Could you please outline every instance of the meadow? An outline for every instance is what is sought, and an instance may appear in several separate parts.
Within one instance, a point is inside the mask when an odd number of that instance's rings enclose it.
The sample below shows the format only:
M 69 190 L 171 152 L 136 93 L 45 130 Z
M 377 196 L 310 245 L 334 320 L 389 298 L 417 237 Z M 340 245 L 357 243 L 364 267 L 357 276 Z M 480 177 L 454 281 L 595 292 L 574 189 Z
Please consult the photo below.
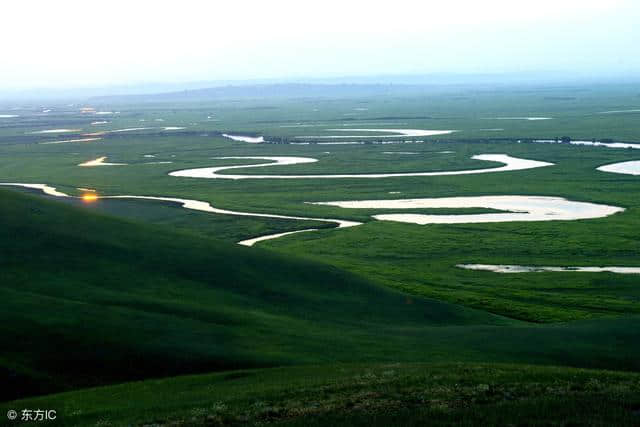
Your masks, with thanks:
M 243 212 L 358 221 L 364 224 L 337 230 L 326 222 L 224 215 L 188 210 L 176 204 L 145 200 L 58 198 L 23 189 L 0 187 L 0 252 L 3 340 L 0 360 L 3 408 L 50 405 L 61 409 L 60 425 L 172 423 L 179 425 L 270 423 L 286 425 L 357 425 L 364 423 L 418 425 L 424 421 L 494 425 L 517 422 L 519 412 L 533 416 L 554 413 L 562 423 L 637 425 L 639 352 L 640 275 L 562 272 L 506 274 L 459 269 L 456 264 L 501 264 L 559 266 L 640 266 L 640 178 L 595 170 L 601 165 L 640 159 L 640 150 L 534 142 L 567 136 L 573 139 L 640 143 L 639 113 L 640 86 L 628 84 L 567 87 L 451 87 L 412 95 L 390 93 L 384 96 L 182 100 L 178 101 L 117 97 L 51 105 L 0 105 L 0 125 L 0 183 L 45 183 L 76 197 L 84 194 L 161 196 L 205 201 L 217 208 Z M 625 211 L 594 220 L 420 225 L 376 220 L 372 216 L 383 213 L 470 214 L 496 212 L 484 208 L 432 209 L 350 209 L 307 202 L 471 196 L 490 195 L 552 196 L 620 207 Z M 233 169 L 233 173 L 250 175 L 399 173 L 492 168 L 502 165 L 470 158 L 479 154 L 504 154 L 554 165 L 526 170 L 454 176 L 324 179 L 209 179 L 170 177 L 168 172 L 191 168 L 264 163 L 256 159 L 218 159 L 222 157 L 296 156 L 318 159 L 317 163 Z M 333 144 L 350 138 L 323 138 L 351 128 L 456 130 L 446 136 L 353 138 L 358 144 Z M 310 228 L 321 230 L 290 235 L 243 248 L 235 243 L 248 238 Z M 267 143 L 253 144 L 222 137 L 222 133 L 264 137 Z M 80 167 L 76 165 L 105 155 L 114 166 Z M 142 409 L 135 411 L 123 396 L 134 396 Z M 159 407 L 154 392 L 174 403 Z M 592 408 L 596 418 L 585 418 L 584 408 Z

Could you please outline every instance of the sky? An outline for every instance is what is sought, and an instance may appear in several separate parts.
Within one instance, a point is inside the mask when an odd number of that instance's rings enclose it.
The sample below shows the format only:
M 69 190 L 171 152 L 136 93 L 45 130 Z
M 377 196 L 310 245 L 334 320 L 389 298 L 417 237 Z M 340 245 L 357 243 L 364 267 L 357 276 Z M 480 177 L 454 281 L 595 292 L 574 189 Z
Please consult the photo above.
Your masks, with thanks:
M 260 1 L 201 1 L 191 0 L 169 1 L 125 0 L 94 1 L 56 0 L 4 1 L 0 23 L 0 89 L 55 88 L 164 82 L 320 77 L 361 75 L 452 73 L 492 73 L 554 71 L 583 74 L 611 74 L 640 73 L 640 57 L 637 44 L 640 39 L 640 0 L 538 0 L 527 2 L 515 0 L 452 0 L 392 1 L 326 0 L 314 2 L 282 0 Z

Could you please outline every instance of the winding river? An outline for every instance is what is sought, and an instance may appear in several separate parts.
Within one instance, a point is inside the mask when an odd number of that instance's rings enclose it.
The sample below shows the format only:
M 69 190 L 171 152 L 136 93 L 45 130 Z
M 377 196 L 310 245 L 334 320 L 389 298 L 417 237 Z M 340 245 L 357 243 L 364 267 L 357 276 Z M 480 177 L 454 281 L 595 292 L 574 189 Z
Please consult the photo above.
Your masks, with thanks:
M 580 140 L 572 140 L 567 143 L 571 145 L 576 145 L 591 146 L 612 148 L 629 149 L 640 149 L 640 144 L 635 143 L 613 142 L 590 141 Z M 533 142 L 542 143 L 556 143 L 561 144 L 564 143 L 556 140 L 548 139 L 538 139 Z
M 149 196 L 121 195 L 116 196 L 105 196 L 95 197 L 98 199 L 132 199 L 161 201 L 180 204 L 183 208 L 205 212 L 218 214 L 239 216 L 282 219 L 293 220 L 316 221 L 336 224 L 337 228 L 347 228 L 363 224 L 359 222 L 338 219 L 316 218 L 257 213 L 235 211 L 215 208 L 208 202 L 189 199 Z M 44 184 L 8 183 L 0 183 L 0 186 L 14 186 L 39 190 L 48 195 L 57 197 L 74 198 L 78 198 L 59 191 L 54 187 Z M 307 229 L 261 236 L 241 241 L 237 243 L 246 246 L 252 246 L 258 242 L 273 239 L 291 234 L 310 231 L 317 231 L 318 229 L 313 228 Z
M 600 166 L 597 170 L 605 172 L 622 174 L 635 175 L 640 175 L 640 161 L 636 160 L 637 161 L 629 161 Z
M 498 273 L 529 273 L 552 272 L 581 272 L 594 273 L 607 272 L 621 274 L 640 274 L 640 267 L 620 267 L 616 266 L 598 267 L 589 266 L 585 267 L 563 267 L 541 266 L 500 265 L 482 264 L 459 264 L 455 267 L 472 270 L 488 271 Z
M 605 217 L 625 210 L 619 207 L 572 201 L 556 197 L 526 196 L 480 196 L 476 197 L 460 197 L 413 199 L 318 202 L 310 204 L 337 206 L 347 208 L 391 209 L 442 208 L 488 208 L 506 211 L 501 213 L 466 215 L 429 215 L 410 213 L 397 213 L 374 215 L 374 219 L 420 224 L 450 224 L 519 221 L 573 220 Z M 217 159 L 260 160 L 267 160 L 268 163 L 189 169 L 172 172 L 168 175 L 181 177 L 231 179 L 288 179 L 311 178 L 385 178 L 389 177 L 461 175 L 521 170 L 554 165 L 550 163 L 512 157 L 504 154 L 483 154 L 471 157 L 478 160 L 501 162 L 503 166 L 493 168 L 453 171 L 374 174 L 300 175 L 236 175 L 218 173 L 224 170 L 298 164 L 315 163 L 318 159 L 303 157 L 221 157 Z M 216 208 L 208 202 L 196 200 L 170 197 L 125 195 L 100 196 L 101 199 L 134 199 L 159 201 L 180 204 L 182 208 L 217 214 L 252 217 L 325 222 L 335 224 L 339 229 L 360 225 L 360 222 L 328 218 L 318 218 L 235 211 Z M 46 184 L 0 183 L 0 185 L 21 187 L 39 190 L 48 195 L 58 197 L 75 197 L 61 192 Z M 238 242 L 240 245 L 251 246 L 258 242 L 293 234 L 317 230 L 316 228 L 306 229 L 260 236 Z M 108 165 L 103 157 L 80 165 L 85 166 Z
M 265 140 L 263 136 L 253 137 L 251 136 L 235 135 L 223 133 L 222 136 L 231 140 L 256 144 L 265 142 Z
M 235 174 L 223 174 L 219 172 L 227 170 L 263 167 L 314 163 L 318 161 L 316 158 L 283 156 L 277 157 L 250 156 L 234 157 L 218 157 L 214 159 L 227 160 L 267 160 L 267 163 L 227 166 L 209 167 L 181 170 L 170 172 L 169 175 L 179 177 L 219 179 L 328 179 L 351 178 L 379 178 L 402 177 L 433 176 L 449 176 L 500 172 L 522 170 L 550 166 L 554 163 L 518 158 L 503 154 L 481 154 L 470 157 L 475 160 L 489 161 L 503 163 L 503 166 L 493 168 L 452 171 L 426 172 L 391 173 L 361 174 L 280 175 L 257 175 Z
M 361 209 L 397 209 L 470 208 L 483 208 L 500 210 L 505 212 L 499 213 L 460 215 L 434 215 L 411 213 L 398 213 L 374 215 L 373 217 L 379 220 L 391 221 L 423 225 L 428 224 L 494 223 L 501 222 L 570 220 L 591 219 L 605 217 L 624 211 L 624 208 L 585 202 L 571 201 L 560 197 L 506 195 L 502 196 L 486 196 L 380 200 L 316 202 L 312 204 Z
M 378 128 L 340 128 L 338 129 L 327 129 L 328 132 L 368 132 L 391 133 L 391 135 L 345 135 L 297 136 L 295 137 L 299 139 L 329 139 L 352 138 L 386 138 L 409 137 L 418 137 L 444 135 L 450 134 L 456 132 L 455 130 L 434 130 L 412 129 L 400 129 Z

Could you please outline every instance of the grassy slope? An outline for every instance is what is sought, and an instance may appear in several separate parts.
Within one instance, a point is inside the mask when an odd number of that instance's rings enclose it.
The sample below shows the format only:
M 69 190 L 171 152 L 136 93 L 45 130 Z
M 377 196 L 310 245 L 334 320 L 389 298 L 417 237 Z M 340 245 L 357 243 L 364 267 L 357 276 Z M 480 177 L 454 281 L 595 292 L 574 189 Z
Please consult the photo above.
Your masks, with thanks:
M 412 329 L 426 325 L 501 324 L 507 320 L 449 304 L 415 299 L 408 305 L 405 296 L 376 287 L 359 278 L 324 265 L 284 257 L 159 228 L 112 219 L 38 198 L 2 190 L 0 209 L 0 294 L 4 303 L 0 315 L 3 340 L 0 360 L 8 370 L 3 377 L 39 378 L 40 385 L 34 391 L 27 382 L 24 390 L 5 389 L 5 393 L 40 392 L 67 386 L 225 368 L 272 365 L 299 361 L 349 359 L 352 350 L 378 340 L 378 333 L 395 335 L 394 327 Z M 371 348 L 369 357 L 384 357 L 390 347 Z
M 0 207 L 0 263 L 2 308 L 0 312 L 1 352 L 5 398 L 134 379 L 234 368 L 343 361 L 480 361 L 549 363 L 634 370 L 639 369 L 640 320 L 634 317 L 541 327 L 513 321 L 463 307 L 403 295 L 373 285 L 357 277 L 328 266 L 179 233 L 96 215 L 58 203 L 4 190 Z M 611 352 L 621 341 L 626 345 Z
M 130 383 L 0 404 L 0 413 L 20 408 L 56 408 L 60 426 L 112 425 L 258 425 L 271 424 L 293 426 L 359 425 L 366 426 L 413 425 L 522 425 L 523 421 L 530 425 L 637 425 L 640 420 L 640 374 L 520 365 L 488 364 L 343 364 L 237 371 Z
M 243 217 L 228 215 L 218 215 L 187 209 L 176 203 L 164 203 L 156 201 L 116 199 L 100 199 L 93 203 L 88 204 L 76 199 L 60 199 L 68 203 L 85 208 L 91 211 L 125 218 L 141 222 L 168 226 L 177 230 L 194 232 L 201 236 L 235 243 L 248 238 L 277 233 L 312 228 L 332 228 L 336 225 L 328 222 L 284 220 L 265 218 Z

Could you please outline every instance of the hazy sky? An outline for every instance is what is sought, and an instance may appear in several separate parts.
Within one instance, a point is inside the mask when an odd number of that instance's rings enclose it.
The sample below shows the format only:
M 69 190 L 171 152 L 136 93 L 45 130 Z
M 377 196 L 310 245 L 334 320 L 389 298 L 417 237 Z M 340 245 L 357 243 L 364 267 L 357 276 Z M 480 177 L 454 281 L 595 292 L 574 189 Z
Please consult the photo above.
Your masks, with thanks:
M 323 76 L 449 72 L 461 73 L 557 70 L 563 71 L 626 72 L 640 71 L 640 0 L 511 0 L 333 1 L 255 1 L 131 0 L 121 1 L 21 0 L 3 2 L 0 24 L 0 88 L 53 87 L 149 82 Z

